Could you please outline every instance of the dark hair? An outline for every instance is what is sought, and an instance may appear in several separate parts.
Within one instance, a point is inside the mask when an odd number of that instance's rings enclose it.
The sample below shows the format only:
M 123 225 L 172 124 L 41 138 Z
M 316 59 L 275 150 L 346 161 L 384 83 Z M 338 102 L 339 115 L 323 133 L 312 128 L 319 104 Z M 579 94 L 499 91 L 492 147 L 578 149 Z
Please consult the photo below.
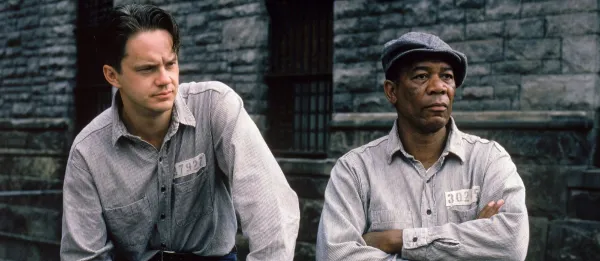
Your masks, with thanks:
M 152 5 L 130 4 L 116 7 L 107 15 L 101 34 L 102 38 L 97 40 L 100 57 L 104 60 L 104 63 L 113 67 L 120 73 L 121 71 L 121 62 L 125 55 L 125 49 L 128 39 L 135 34 L 139 32 L 161 29 L 166 30 L 172 37 L 173 44 L 172 48 L 175 53 L 179 53 L 180 41 L 178 25 L 171 15 L 164 10 Z

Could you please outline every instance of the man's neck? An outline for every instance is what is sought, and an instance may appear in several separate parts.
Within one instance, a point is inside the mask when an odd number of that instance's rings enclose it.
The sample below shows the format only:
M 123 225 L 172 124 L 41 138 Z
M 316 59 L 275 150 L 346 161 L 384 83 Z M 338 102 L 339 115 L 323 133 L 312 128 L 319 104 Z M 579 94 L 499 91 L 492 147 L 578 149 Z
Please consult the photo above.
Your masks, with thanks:
M 121 113 L 121 117 L 128 131 L 132 134 L 140 137 L 145 141 L 151 144 L 158 150 L 162 147 L 162 143 L 170 125 L 172 109 L 163 113 L 155 115 L 138 113 L 136 110 L 123 106 Z
M 410 124 L 403 124 L 398 120 L 398 134 L 401 141 L 406 152 L 414 156 L 419 161 L 422 163 L 425 169 L 429 169 L 439 158 L 443 151 L 447 140 L 448 132 L 447 127 L 443 127 L 443 128 L 434 133 L 422 133 L 410 127 Z

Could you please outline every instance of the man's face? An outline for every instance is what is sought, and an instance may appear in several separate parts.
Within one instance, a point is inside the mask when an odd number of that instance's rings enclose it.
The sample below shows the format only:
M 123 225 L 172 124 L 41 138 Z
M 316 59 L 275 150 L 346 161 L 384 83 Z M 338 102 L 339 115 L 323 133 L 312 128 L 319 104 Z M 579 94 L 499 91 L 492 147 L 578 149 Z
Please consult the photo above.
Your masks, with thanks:
M 416 62 L 408 66 L 401 68 L 400 75 L 398 82 L 394 83 L 386 80 L 386 93 L 390 102 L 394 104 L 400 119 L 404 124 L 409 124 L 418 131 L 425 134 L 437 132 L 447 124 L 452 111 L 452 104 L 456 88 L 453 71 L 451 67 L 448 63 L 440 61 L 428 61 Z
M 126 44 L 125 51 L 125 56 L 121 62 L 121 73 L 116 73 L 116 82 L 115 86 L 120 89 L 120 93 L 123 101 L 124 108 L 130 110 L 135 110 L 137 115 L 142 115 L 155 116 L 172 110 L 176 94 L 178 90 L 179 70 L 177 61 L 178 57 L 172 48 L 173 44 L 171 35 L 165 30 L 154 30 L 140 32 L 135 34 L 130 37 Z

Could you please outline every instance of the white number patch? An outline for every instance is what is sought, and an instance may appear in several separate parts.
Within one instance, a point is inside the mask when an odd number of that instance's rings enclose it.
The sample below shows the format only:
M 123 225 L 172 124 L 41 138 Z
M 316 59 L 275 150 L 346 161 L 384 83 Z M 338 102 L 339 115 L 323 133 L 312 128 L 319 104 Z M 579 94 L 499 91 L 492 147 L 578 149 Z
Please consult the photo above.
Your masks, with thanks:
M 480 186 L 475 186 L 470 189 L 465 189 L 447 192 L 445 192 L 446 204 L 447 208 L 448 207 L 460 205 L 469 205 L 478 201 L 479 194 L 480 190 Z
M 206 166 L 206 161 L 204 152 L 198 155 L 198 156 L 176 163 L 176 174 L 174 178 L 177 178 L 185 176 L 190 174 L 195 173 L 201 169 L 202 168 Z

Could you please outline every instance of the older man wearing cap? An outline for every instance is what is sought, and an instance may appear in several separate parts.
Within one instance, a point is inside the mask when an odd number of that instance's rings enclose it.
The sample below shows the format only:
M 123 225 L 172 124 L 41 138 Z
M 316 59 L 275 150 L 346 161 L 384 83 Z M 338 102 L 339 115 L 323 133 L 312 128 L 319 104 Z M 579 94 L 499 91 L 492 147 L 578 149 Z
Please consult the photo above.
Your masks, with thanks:
M 451 116 L 454 92 L 464 81 L 467 70 L 467 60 L 465 55 L 455 50 L 436 36 L 424 33 L 411 32 L 385 44 L 382 56 L 382 63 L 386 78 L 383 85 L 386 97 L 396 110 L 397 118 L 389 134 L 351 151 L 339 158 L 331 173 L 331 177 L 325 193 L 325 200 L 317 240 L 317 260 L 487 260 L 524 260 L 527 252 L 529 234 L 524 185 L 508 153 L 498 143 L 460 132 Z

